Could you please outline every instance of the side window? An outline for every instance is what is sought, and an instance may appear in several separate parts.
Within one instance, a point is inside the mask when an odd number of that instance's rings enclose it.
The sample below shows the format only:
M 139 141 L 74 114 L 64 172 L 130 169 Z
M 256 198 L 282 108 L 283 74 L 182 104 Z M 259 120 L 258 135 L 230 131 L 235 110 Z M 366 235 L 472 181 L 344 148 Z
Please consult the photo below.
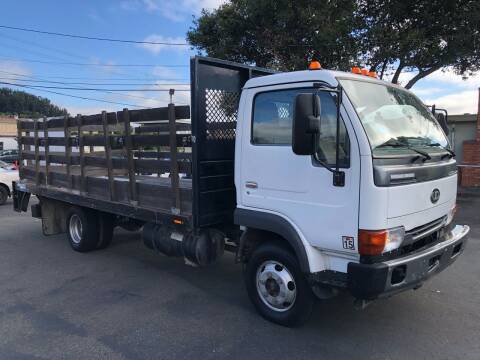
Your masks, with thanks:
M 299 89 L 282 90 L 266 92 L 257 94 L 254 99 L 253 109 L 252 132 L 251 142 L 255 145 L 291 145 L 292 137 L 292 126 L 295 98 L 298 93 L 317 92 L 313 89 L 297 88 Z M 334 165 L 336 160 L 336 104 L 335 100 L 331 94 L 327 92 L 318 92 L 321 99 L 321 129 L 318 140 L 317 149 L 317 155 L 320 160 L 330 165 Z M 350 145 L 348 135 L 342 118 L 340 124 L 340 153 L 339 158 L 341 167 L 349 167 Z
M 260 93 L 255 98 L 253 112 L 252 135 L 252 143 L 259 145 L 287 145 L 291 144 L 293 111 L 293 103 L 295 96 L 298 91 L 292 90 L 285 90 L 283 91 L 277 91 Z

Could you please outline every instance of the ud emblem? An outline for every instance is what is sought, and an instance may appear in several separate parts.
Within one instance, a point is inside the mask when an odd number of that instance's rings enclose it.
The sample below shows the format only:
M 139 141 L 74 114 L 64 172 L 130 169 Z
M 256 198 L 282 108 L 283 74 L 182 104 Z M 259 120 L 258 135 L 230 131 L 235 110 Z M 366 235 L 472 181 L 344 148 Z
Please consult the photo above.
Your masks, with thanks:
M 431 202 L 435 204 L 436 203 L 437 203 L 440 197 L 440 193 L 439 189 L 434 189 L 431 194 L 430 198 Z

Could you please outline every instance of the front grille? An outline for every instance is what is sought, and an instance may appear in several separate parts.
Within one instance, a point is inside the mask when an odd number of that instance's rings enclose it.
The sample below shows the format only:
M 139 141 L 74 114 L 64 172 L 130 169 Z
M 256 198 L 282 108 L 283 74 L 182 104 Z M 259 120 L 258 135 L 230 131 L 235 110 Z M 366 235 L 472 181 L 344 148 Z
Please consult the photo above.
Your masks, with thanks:
M 404 241 L 402 245 L 398 250 L 398 255 L 402 256 L 425 248 L 430 246 L 440 241 L 441 241 L 441 229 L 445 226 L 446 215 L 433 221 L 410 230 L 405 233 Z
M 410 230 L 406 232 L 405 236 L 407 237 L 411 237 L 411 238 L 413 242 L 421 239 L 436 231 L 443 226 L 444 223 L 446 219 L 446 216 L 445 216 L 428 223 L 420 226 Z

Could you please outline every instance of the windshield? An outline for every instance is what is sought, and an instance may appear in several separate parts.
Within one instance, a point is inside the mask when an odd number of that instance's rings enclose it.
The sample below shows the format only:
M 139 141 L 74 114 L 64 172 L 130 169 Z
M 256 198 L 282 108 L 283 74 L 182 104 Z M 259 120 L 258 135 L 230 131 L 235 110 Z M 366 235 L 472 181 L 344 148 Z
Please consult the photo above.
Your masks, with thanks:
M 353 105 L 364 127 L 373 151 L 404 151 L 409 148 L 419 148 L 448 147 L 448 141 L 439 124 L 430 112 L 414 95 L 407 91 L 399 88 L 371 82 L 344 79 L 340 82 Z

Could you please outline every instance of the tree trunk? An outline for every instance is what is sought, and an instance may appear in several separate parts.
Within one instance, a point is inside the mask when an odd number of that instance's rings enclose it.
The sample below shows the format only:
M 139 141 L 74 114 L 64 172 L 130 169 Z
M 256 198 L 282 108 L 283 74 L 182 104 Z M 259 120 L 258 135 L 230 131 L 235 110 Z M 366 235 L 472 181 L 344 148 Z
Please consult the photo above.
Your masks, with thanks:
M 384 75 L 384 73 L 386 69 L 386 67 L 388 63 L 388 59 L 385 59 L 382 65 L 380 76 L 381 81 L 382 80 Z
M 432 66 L 430 69 L 422 71 L 421 69 L 418 74 L 413 77 L 407 84 L 405 87 L 406 89 L 410 89 L 417 81 L 429 75 L 435 71 L 441 68 L 440 66 Z
M 402 63 L 402 61 L 400 61 L 399 65 L 393 77 L 391 82 L 395 84 L 398 84 L 398 80 L 402 70 L 403 70 L 404 66 Z

